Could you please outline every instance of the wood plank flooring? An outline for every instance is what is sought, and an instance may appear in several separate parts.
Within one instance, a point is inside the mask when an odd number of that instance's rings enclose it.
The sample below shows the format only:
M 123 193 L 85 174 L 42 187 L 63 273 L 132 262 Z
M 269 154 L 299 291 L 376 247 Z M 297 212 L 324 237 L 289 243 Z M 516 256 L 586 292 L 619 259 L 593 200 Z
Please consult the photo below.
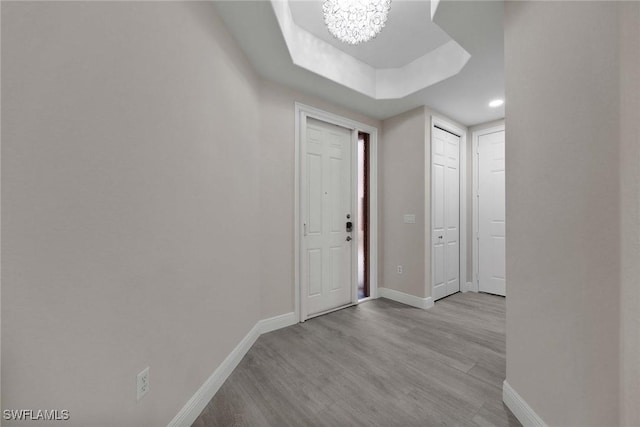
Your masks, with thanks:
M 439 301 L 430 310 L 420 310 L 385 299 L 371 301 L 261 336 L 191 427 L 240 426 L 333 426 L 521 426 L 502 401 L 502 383 L 505 377 L 505 298 L 485 294 L 465 293 L 454 295 Z

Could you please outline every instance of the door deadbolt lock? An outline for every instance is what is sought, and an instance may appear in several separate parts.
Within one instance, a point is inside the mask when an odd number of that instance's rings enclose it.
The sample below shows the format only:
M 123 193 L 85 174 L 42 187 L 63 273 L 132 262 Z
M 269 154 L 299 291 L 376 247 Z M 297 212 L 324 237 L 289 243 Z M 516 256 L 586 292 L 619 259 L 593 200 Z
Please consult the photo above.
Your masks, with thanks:
M 347 221 L 349 222 L 346 222 L 346 231 L 348 232 L 352 232 L 352 227 L 353 225 L 351 221 Z

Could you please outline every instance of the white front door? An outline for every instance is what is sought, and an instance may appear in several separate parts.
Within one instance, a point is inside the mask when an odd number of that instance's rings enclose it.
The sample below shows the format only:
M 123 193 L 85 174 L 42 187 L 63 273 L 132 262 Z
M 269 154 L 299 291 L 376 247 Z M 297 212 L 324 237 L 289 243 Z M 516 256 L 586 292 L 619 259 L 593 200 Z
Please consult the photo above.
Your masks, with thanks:
M 505 296 L 506 289 L 505 280 L 505 132 L 504 130 L 478 136 L 478 260 L 478 291 Z
M 347 222 L 352 223 L 352 229 L 356 230 L 355 216 L 352 212 L 352 185 L 351 180 L 352 130 L 310 118 L 306 118 L 306 135 L 303 139 L 302 148 L 301 183 L 301 216 L 303 231 L 301 264 L 302 296 L 301 300 L 303 319 L 352 303 L 352 257 L 353 233 L 347 231 Z
M 460 218 L 460 202 L 459 198 L 460 184 L 459 158 L 460 154 L 460 137 L 435 127 L 434 126 L 432 138 L 432 221 L 433 281 L 433 297 L 434 301 L 459 291 L 460 287 L 459 261 L 460 255 L 460 234 L 459 230 Z

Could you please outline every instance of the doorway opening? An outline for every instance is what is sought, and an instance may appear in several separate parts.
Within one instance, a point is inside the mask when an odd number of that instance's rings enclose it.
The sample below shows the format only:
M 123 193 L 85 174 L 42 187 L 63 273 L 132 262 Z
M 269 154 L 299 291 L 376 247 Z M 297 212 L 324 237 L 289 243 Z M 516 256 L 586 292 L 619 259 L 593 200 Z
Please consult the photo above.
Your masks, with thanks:
M 466 144 L 466 131 L 436 116 L 432 116 L 431 131 L 431 150 L 429 164 L 431 172 L 431 192 L 429 196 L 431 207 L 431 226 L 427 236 L 431 249 L 431 298 L 435 301 L 460 291 L 465 291 L 466 279 Z
M 506 235 L 505 208 L 505 129 L 504 125 L 497 126 L 473 132 L 473 233 L 475 237 L 473 244 L 473 290 L 502 296 L 506 296 L 506 256 L 505 239 Z
M 294 261 L 295 293 L 295 314 L 301 323 L 310 318 L 378 297 L 377 282 L 377 140 L 378 130 L 374 127 L 299 103 L 295 103 L 295 159 L 295 257 Z
M 369 196 L 369 154 L 370 150 L 369 145 L 369 134 L 362 132 L 358 132 L 358 145 L 357 149 L 358 165 L 358 219 L 357 223 L 359 224 L 357 239 L 358 239 L 358 256 L 357 260 L 358 270 L 358 299 L 370 298 L 369 262 L 369 207 L 370 203 Z

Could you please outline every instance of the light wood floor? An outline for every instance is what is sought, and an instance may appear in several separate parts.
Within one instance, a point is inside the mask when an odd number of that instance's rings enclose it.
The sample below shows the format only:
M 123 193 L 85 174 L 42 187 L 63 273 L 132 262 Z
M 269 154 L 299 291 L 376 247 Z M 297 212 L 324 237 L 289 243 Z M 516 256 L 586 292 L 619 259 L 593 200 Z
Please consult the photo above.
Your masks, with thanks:
M 505 298 L 483 294 L 457 294 L 439 301 L 430 310 L 420 310 L 385 299 L 371 301 L 261 336 L 195 422 L 192 427 L 235 426 L 466 426 L 521 426 L 502 402 L 502 383 L 505 377 Z

